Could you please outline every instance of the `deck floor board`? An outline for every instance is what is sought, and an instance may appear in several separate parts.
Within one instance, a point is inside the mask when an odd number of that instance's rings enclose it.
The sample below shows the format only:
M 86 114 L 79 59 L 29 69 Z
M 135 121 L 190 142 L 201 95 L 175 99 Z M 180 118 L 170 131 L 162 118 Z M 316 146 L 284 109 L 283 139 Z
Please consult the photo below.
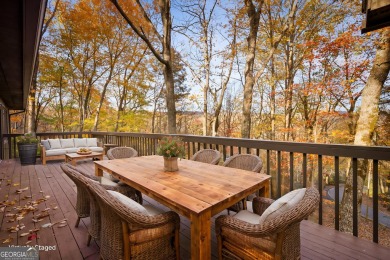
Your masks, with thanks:
M 16 200 L 18 205 L 23 206 L 27 201 L 39 199 L 49 194 L 50 198 L 38 205 L 38 211 L 28 214 L 20 223 L 25 223 L 25 228 L 17 233 L 8 233 L 7 228 L 17 225 L 19 222 L 8 222 L 9 218 L 6 214 L 15 212 L 14 206 L 6 207 L 4 212 L 0 212 L 0 243 L 8 237 L 12 237 L 13 241 L 7 244 L 1 244 L 2 247 L 9 245 L 25 246 L 29 236 L 20 237 L 20 234 L 39 227 L 38 238 L 32 240 L 29 245 L 56 246 L 56 251 L 40 251 L 40 259 L 69 259 L 73 260 L 82 259 L 94 260 L 99 258 L 99 242 L 92 241 L 91 245 L 87 247 L 87 229 L 89 222 L 88 218 L 82 219 L 78 228 L 74 227 L 77 217 L 75 210 L 77 195 L 77 189 L 75 185 L 62 171 L 60 167 L 61 161 L 50 161 L 45 166 L 40 164 L 39 159 L 36 165 L 21 166 L 18 160 L 7 160 L 0 163 L 0 201 Z M 390 254 L 390 249 L 363 239 L 357 238 L 317 224 L 309 221 L 303 221 L 301 225 L 301 259 L 387 259 Z M 181 215 L 181 229 L 180 233 L 181 259 L 190 259 L 190 221 Z M 215 236 L 215 230 L 214 219 L 221 214 L 227 214 L 226 210 L 213 218 L 211 226 L 212 232 L 212 259 L 217 259 L 217 240 Z M 77 166 L 90 173 L 95 174 L 92 160 L 77 161 Z M 67 218 L 68 226 L 61 228 L 57 226 L 49 228 L 40 228 L 43 224 L 58 221 Z M 37 223 L 32 222 L 32 217 L 49 208 L 50 216 Z M 149 197 L 144 196 L 144 204 L 149 203 L 165 210 L 170 210 Z M 15 191 L 27 187 L 29 189 L 19 194 Z M 32 199 L 22 199 L 26 196 L 32 196 Z M 54 210 L 55 205 L 59 207 Z

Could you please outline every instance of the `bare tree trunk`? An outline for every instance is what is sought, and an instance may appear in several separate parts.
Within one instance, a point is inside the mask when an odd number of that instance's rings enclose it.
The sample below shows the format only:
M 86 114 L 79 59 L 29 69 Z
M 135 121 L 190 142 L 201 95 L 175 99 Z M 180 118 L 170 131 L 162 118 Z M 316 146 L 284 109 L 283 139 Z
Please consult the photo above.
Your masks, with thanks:
M 145 21 L 160 40 L 162 44 L 162 53 L 154 48 L 150 40 L 141 27 L 140 28 L 135 25 L 132 20 L 124 11 L 119 4 L 117 0 L 111 0 L 111 1 L 136 34 L 144 41 L 150 50 L 157 59 L 164 67 L 163 71 L 166 87 L 166 97 L 167 113 L 168 121 L 167 119 L 168 132 L 172 134 L 176 134 L 176 110 L 175 106 L 174 83 L 174 78 L 172 66 L 172 59 L 171 34 L 172 28 L 170 0 L 158 0 L 156 2 L 161 13 L 161 17 L 163 36 L 158 35 L 156 28 L 155 28 L 139 0 L 135 1 Z
M 38 59 L 36 62 L 37 65 L 35 66 L 33 80 L 32 78 L 32 83 L 28 97 L 28 107 L 27 107 L 25 131 L 29 133 L 35 133 L 37 128 L 35 119 L 36 117 L 36 91 L 37 77 Z
M 384 83 L 388 76 L 390 69 L 390 35 L 389 31 L 383 31 L 381 38 L 381 42 L 377 49 L 374 63 L 365 87 L 362 94 L 362 101 L 360 114 L 357 125 L 354 143 L 356 145 L 371 145 L 372 136 L 378 119 L 378 107 L 380 94 Z M 346 232 L 352 233 L 353 205 L 353 197 L 352 199 L 353 187 L 352 185 L 353 181 L 352 167 L 350 167 L 348 176 L 346 181 L 343 199 L 341 205 L 341 212 L 340 230 Z M 362 193 L 364 181 L 366 178 L 367 172 L 368 160 L 359 160 L 357 176 L 358 180 L 358 187 L 354 187 L 358 189 L 358 208 L 360 214 L 360 206 L 362 202 Z
M 153 105 L 152 122 L 152 133 L 155 133 L 156 127 L 156 121 L 158 105 L 158 101 L 162 94 L 163 88 L 162 85 L 157 95 L 154 96 Z M 156 91 L 156 89 L 153 90 Z M 155 91 L 154 93 L 156 93 Z
M 61 122 L 61 130 L 63 133 L 65 129 L 64 126 L 64 108 L 63 104 L 62 89 L 63 85 L 62 87 L 63 72 L 63 68 L 60 68 L 61 71 L 59 72 L 61 73 L 60 76 L 59 93 L 60 110 Z
M 204 25 L 203 32 L 204 41 L 203 42 L 203 53 L 205 64 L 206 77 L 203 90 L 203 103 L 204 101 L 203 108 L 204 119 L 203 122 L 203 135 L 206 136 L 208 135 L 208 94 L 210 87 L 210 58 L 208 42 L 208 30 L 207 25 Z
M 253 93 L 254 79 L 253 71 L 254 69 L 254 64 L 256 49 L 256 43 L 259 24 L 261 12 L 263 1 L 260 1 L 259 6 L 257 10 L 252 0 L 245 0 L 246 13 L 249 19 L 249 34 L 247 38 L 246 62 L 244 74 L 245 76 L 244 95 L 242 112 L 243 116 L 241 128 L 241 138 L 250 138 L 251 128 L 251 114 Z
M 37 81 L 39 62 L 39 53 L 38 51 L 36 58 L 36 60 L 34 66 L 34 74 L 32 80 L 32 86 L 31 84 L 28 100 L 27 116 L 26 117 L 27 126 L 25 130 L 30 133 L 36 133 L 37 129 L 36 103 L 36 97 Z M 53 11 L 49 17 L 44 24 L 42 30 L 38 45 L 40 44 L 41 40 L 41 39 L 47 30 L 56 13 L 60 0 L 56 0 L 54 8 Z
M 287 47 L 287 58 L 286 71 L 287 73 L 285 82 L 286 86 L 285 93 L 285 128 L 284 141 L 288 141 L 290 138 L 290 133 L 292 122 L 292 114 L 293 110 L 292 106 L 293 88 L 293 67 L 294 65 L 292 41 L 293 40 L 293 36 L 291 34 Z
M 93 131 L 97 131 L 98 126 L 99 122 L 99 118 L 102 106 L 105 99 L 105 95 L 107 90 L 108 85 L 110 82 L 112 77 L 114 66 L 115 65 L 111 65 L 110 71 L 107 79 L 103 87 L 103 89 L 100 97 L 100 101 L 98 105 L 96 113 L 93 127 Z

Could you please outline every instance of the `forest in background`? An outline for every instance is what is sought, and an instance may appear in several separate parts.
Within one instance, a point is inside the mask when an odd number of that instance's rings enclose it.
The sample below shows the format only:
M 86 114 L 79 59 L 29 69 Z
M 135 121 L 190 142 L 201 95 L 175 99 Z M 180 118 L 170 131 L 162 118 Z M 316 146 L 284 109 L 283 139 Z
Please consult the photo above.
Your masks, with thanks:
M 255 55 L 248 58 L 252 19 L 248 19 L 246 1 L 189 1 L 171 2 L 172 22 L 172 63 L 176 117 L 176 129 L 178 133 L 277 140 L 326 143 L 352 143 L 354 137 L 361 96 L 372 66 L 380 33 L 360 34 L 361 16 L 361 1 L 253 1 L 258 10 L 258 29 L 255 39 Z M 33 122 L 24 122 L 22 115 L 12 117 L 12 128 L 16 132 L 24 127 L 34 131 L 84 131 L 155 132 L 164 133 L 168 132 L 167 92 L 162 65 L 148 45 L 132 29 L 110 1 L 84 0 L 77 1 L 51 0 L 48 4 L 43 37 L 41 41 L 35 89 L 30 97 Z M 158 11 L 153 3 L 145 2 L 142 10 L 148 14 L 150 24 L 143 21 L 143 14 L 133 1 L 120 1 L 126 8 L 125 12 L 134 19 L 147 34 L 151 35 L 148 40 L 151 46 L 157 46 L 162 34 L 152 35 L 150 31 L 163 29 Z M 389 135 L 389 86 L 385 84 L 380 101 L 380 115 L 373 140 L 376 145 L 388 145 Z M 251 57 L 253 71 L 251 95 L 248 95 L 248 61 Z M 243 133 L 244 123 L 249 109 L 249 132 Z
M 190 134 L 304 142 L 389 146 L 390 137 L 389 81 L 390 29 L 384 29 L 362 35 L 359 30 L 362 20 L 361 1 L 289 0 L 248 0 L 240 1 L 206 0 L 171 1 L 167 0 L 149 1 L 127 0 L 50 0 L 48 6 L 40 48 L 35 80 L 31 89 L 27 113 L 13 116 L 11 128 L 15 132 L 78 131 L 100 131 Z M 341 181 L 346 185 L 341 208 L 341 230 L 351 232 L 352 206 L 352 168 L 348 158 L 342 164 Z M 363 158 L 357 162 L 358 188 L 358 205 L 362 204 L 364 188 L 371 189 L 372 162 Z M 385 184 L 389 174 L 388 161 L 380 161 L 380 194 L 387 196 L 389 191 Z M 309 182 L 317 182 L 314 157 L 309 156 Z M 324 160 L 324 169 L 333 164 L 331 160 Z M 332 183 L 333 172 L 326 173 Z M 297 166 L 303 159 L 298 158 Z

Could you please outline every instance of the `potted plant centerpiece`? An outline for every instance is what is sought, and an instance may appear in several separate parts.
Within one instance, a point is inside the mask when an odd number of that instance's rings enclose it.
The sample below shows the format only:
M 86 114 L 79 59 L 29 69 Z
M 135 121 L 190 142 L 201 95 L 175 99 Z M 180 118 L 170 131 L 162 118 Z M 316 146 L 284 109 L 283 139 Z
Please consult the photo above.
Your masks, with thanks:
M 38 139 L 33 136 L 32 134 L 28 133 L 27 133 L 22 136 L 17 137 L 17 144 L 19 153 L 19 157 L 22 165 L 29 164 L 35 164 L 36 162 L 37 149 Z
M 157 148 L 157 154 L 163 156 L 164 160 L 164 170 L 167 171 L 171 172 L 179 170 L 178 169 L 178 158 L 182 158 L 185 154 L 185 145 L 182 139 L 178 137 L 174 137 L 168 136 L 170 137 L 163 137 L 160 141 Z

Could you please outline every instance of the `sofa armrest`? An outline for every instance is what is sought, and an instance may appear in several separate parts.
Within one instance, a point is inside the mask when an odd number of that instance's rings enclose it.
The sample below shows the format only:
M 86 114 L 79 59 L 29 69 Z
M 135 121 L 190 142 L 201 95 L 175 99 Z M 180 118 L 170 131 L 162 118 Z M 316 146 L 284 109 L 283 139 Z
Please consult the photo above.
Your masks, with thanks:
M 41 154 L 41 155 L 46 153 L 46 149 L 44 145 L 40 144 Z
M 103 145 L 104 147 L 103 142 L 97 141 L 97 146 L 99 147 L 103 147 Z
M 41 160 L 43 165 L 47 164 L 46 163 L 46 149 L 44 145 L 40 144 L 40 150 L 41 148 L 40 152 Z

